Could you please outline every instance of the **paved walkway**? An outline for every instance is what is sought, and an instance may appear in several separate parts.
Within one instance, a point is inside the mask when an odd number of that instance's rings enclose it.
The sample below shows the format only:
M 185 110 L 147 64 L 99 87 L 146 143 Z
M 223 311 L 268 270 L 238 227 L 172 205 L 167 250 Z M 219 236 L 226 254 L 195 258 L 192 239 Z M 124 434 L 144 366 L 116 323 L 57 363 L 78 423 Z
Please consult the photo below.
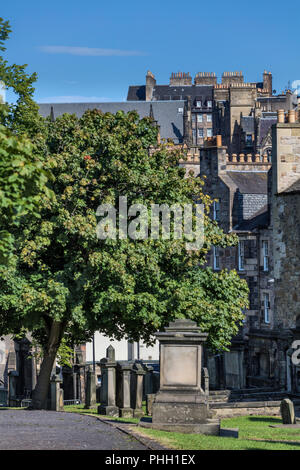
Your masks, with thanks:
M 0 409 L 0 449 L 3 450 L 147 450 L 147 447 L 132 437 L 93 417 L 72 413 L 30 410 L 10 410 Z

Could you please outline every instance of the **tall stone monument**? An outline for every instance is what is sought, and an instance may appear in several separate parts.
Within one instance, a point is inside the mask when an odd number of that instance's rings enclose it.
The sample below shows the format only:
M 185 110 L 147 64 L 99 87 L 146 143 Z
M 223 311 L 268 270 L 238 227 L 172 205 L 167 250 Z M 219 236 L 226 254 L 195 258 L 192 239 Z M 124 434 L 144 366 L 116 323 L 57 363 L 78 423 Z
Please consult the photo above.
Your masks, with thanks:
M 160 389 L 156 395 L 152 408 L 152 423 L 141 420 L 140 425 L 157 429 L 190 433 L 198 433 L 218 435 L 220 431 L 220 423 L 218 419 L 212 419 L 212 415 L 209 410 L 207 390 L 202 387 L 202 347 L 207 338 L 207 334 L 200 331 L 194 321 L 177 319 L 166 327 L 164 332 L 157 332 L 156 336 L 160 343 Z
M 106 358 L 101 359 L 100 363 L 101 365 L 102 380 L 100 398 L 101 404 L 98 408 L 98 413 L 110 416 L 117 417 L 119 416 L 119 409 L 116 405 L 116 371 L 115 350 L 111 344 L 106 351 Z

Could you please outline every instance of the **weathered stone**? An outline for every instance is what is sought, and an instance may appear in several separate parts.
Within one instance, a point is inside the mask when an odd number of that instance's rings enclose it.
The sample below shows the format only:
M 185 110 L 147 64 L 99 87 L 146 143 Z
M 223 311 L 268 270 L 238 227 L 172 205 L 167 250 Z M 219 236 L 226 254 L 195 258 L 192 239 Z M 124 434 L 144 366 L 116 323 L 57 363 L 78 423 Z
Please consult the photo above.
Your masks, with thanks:
M 296 421 L 294 407 L 293 402 L 289 399 L 283 399 L 280 406 L 280 411 L 282 419 L 283 424 L 296 424 Z
M 55 411 L 62 411 L 64 410 L 63 403 L 63 391 L 61 388 L 62 381 L 58 375 L 54 374 L 53 374 L 50 381 L 50 397 L 49 406 L 50 410 Z
M 108 356 L 100 361 L 102 378 L 100 397 L 101 395 L 101 403 L 98 409 L 98 414 L 102 414 L 115 417 L 119 416 L 119 409 L 116 405 L 116 371 L 115 352 L 114 348 L 110 345 L 107 349 L 106 354 Z
M 85 408 L 88 409 L 96 407 L 96 387 L 95 376 L 95 372 L 91 370 L 90 366 L 89 368 L 86 377 L 86 383 L 85 404 Z
M 131 406 L 131 393 L 130 395 L 131 387 L 131 380 L 132 364 L 127 362 L 120 364 L 119 362 L 117 365 L 117 405 L 119 408 L 119 417 L 133 417 L 133 410 Z
M 135 363 L 132 368 L 131 385 L 131 405 L 133 409 L 133 417 L 141 417 L 145 414 L 142 408 L 143 392 L 143 383 L 144 377 L 146 373 L 144 369 L 140 363 Z
M 182 432 L 199 432 L 207 434 L 218 434 L 220 429 L 219 420 L 213 420 L 209 407 L 206 393 L 202 386 L 202 346 L 208 335 L 200 331 L 195 322 L 188 320 L 176 320 L 166 328 L 164 332 L 157 332 L 156 336 L 160 342 L 160 389 L 152 406 L 152 428 Z M 143 426 L 145 421 L 140 422 Z
M 152 408 L 155 397 L 155 394 L 147 394 L 146 397 L 146 414 L 149 416 L 153 415 L 152 414 Z

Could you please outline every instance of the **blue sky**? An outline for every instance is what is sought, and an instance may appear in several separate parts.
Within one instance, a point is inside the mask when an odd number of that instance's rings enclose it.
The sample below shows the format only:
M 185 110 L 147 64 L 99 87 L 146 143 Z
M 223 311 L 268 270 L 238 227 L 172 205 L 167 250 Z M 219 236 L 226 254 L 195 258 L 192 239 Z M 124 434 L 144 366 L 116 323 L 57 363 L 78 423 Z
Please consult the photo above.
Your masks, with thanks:
M 264 68 L 273 72 L 273 87 L 279 92 L 285 89 L 289 81 L 300 79 L 299 43 L 298 19 L 300 12 L 300 2 L 291 0 L 286 4 L 269 0 L 245 2 L 237 1 L 211 1 L 191 0 L 187 2 L 172 0 L 126 0 L 88 0 L 84 2 L 76 0 L 52 0 L 48 2 L 33 0 L 12 0 L 1 5 L 1 17 L 10 21 L 13 31 L 8 42 L 5 56 L 10 63 L 27 63 L 29 72 L 38 72 L 35 97 L 36 101 L 126 101 L 128 84 L 144 84 L 146 72 L 149 68 L 154 74 L 159 84 L 167 84 L 171 73 L 179 71 L 188 72 L 193 76 L 200 71 L 215 71 L 219 78 L 223 71 L 243 71 L 247 81 L 260 81 Z

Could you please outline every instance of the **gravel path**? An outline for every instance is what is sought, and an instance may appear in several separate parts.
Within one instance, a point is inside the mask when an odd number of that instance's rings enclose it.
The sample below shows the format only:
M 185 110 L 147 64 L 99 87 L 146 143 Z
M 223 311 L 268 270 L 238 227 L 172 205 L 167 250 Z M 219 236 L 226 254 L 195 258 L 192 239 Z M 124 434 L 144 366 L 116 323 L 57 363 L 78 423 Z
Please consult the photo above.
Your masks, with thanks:
M 132 437 L 125 434 L 111 426 L 91 417 L 73 413 L 69 413 L 31 410 L 0 410 L 0 449 L 3 450 L 147 450 L 147 447 Z

